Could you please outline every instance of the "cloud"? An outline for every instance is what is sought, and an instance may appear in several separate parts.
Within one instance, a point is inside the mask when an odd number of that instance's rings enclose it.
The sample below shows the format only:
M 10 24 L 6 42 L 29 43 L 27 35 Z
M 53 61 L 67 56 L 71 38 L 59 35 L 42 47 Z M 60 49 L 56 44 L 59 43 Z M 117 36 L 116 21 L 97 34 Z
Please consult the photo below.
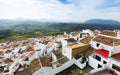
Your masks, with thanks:
M 57 0 L 64 4 L 70 4 L 72 1 L 73 0 Z
M 102 6 L 99 7 L 103 8 L 107 8 L 116 7 L 120 6 L 120 0 L 110 0 L 112 1 L 109 0 L 105 0 L 102 5 Z
M 111 19 L 120 20 L 120 11 L 117 9 L 120 9 L 120 1 L 118 0 L 112 0 L 109 2 L 110 0 L 0 0 L 0 10 L 1 10 L 0 14 L 0 18 L 4 18 L 11 19 L 18 18 L 35 19 L 45 19 L 55 21 L 76 22 L 80 22 L 84 21 L 88 19 L 98 18 L 103 19 Z

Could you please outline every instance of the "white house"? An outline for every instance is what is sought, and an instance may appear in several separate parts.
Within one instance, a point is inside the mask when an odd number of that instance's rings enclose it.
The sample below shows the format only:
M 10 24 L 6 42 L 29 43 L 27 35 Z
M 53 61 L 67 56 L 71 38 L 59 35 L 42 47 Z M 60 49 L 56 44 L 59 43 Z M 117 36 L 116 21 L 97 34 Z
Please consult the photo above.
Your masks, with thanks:
M 28 65 L 35 59 L 37 58 L 35 57 L 40 57 L 41 55 L 40 56 L 40 51 L 31 51 L 20 55 L 18 59 L 17 58 L 17 62 L 18 60 L 21 65 L 26 65 L 24 64 Z
M 75 38 L 71 38 L 65 39 L 61 38 L 61 43 L 63 48 L 64 47 L 70 45 L 77 44 L 78 43 L 77 40 L 73 39 Z
M 71 32 L 69 36 L 69 38 L 75 38 L 73 39 L 78 40 L 80 37 L 80 32 Z
M 120 39 L 114 38 L 109 36 L 103 35 L 100 35 L 96 36 L 93 40 L 92 38 L 91 45 L 92 47 L 96 49 L 95 53 L 94 53 L 90 56 L 89 57 L 89 65 L 94 68 L 96 69 L 101 67 L 105 67 L 105 65 L 109 64 L 109 59 L 108 58 L 112 56 L 112 55 L 120 52 L 119 48 L 120 50 Z
M 62 50 L 60 49 L 56 50 L 53 50 L 52 53 L 52 58 L 53 62 L 55 62 L 59 59 L 63 57 Z
M 120 75 L 120 53 L 118 53 L 113 55 L 112 55 L 110 59 L 110 64 L 109 65 L 110 69 L 111 69 L 117 73 L 119 75 Z
M 69 59 L 70 60 L 74 57 L 75 57 L 83 51 L 89 47 L 88 45 L 81 43 L 77 44 L 74 44 L 69 46 L 65 46 L 62 51 L 63 55 L 67 56 Z
M 2 75 L 14 75 L 14 72 L 18 69 L 19 65 L 17 62 L 12 62 L 14 63 L 10 63 L 4 67 L 4 70 Z
M 4 58 L 10 58 L 14 55 L 13 54 L 10 50 L 6 50 L 6 52 L 4 54 Z
M 34 45 L 34 50 L 38 50 L 41 51 L 41 54 L 45 54 L 46 50 L 47 51 L 46 47 L 47 46 L 41 43 L 36 43 L 38 44 Z
M 49 42 L 46 46 L 47 50 L 47 53 L 51 53 L 54 49 L 55 47 L 53 42 Z
M 109 63 L 103 67 L 101 68 L 94 69 L 90 71 L 90 75 L 93 75 L 91 74 L 96 75 L 103 73 L 101 74 L 103 75 L 109 75 L 107 74 L 114 75 L 120 75 L 120 53 L 118 53 L 113 55 L 109 58 L 108 59 Z M 93 66 L 95 66 L 97 65 L 93 62 L 98 62 L 96 61 L 92 62 L 94 63 Z M 92 60 L 91 58 L 90 60 Z M 104 65 L 103 63 L 102 65 Z
M 83 30 L 82 33 L 85 33 L 91 35 L 89 36 L 94 36 L 93 30 L 92 32 L 90 29 L 85 29 L 87 30 Z
M 98 35 L 98 36 L 93 39 L 92 39 L 91 43 L 90 43 L 93 48 L 98 49 L 103 49 L 109 51 L 109 56 L 108 54 L 109 57 L 113 54 L 119 53 L 120 52 L 119 47 L 120 49 L 120 42 L 119 44 L 120 40 L 120 39 L 114 38 L 110 38 L 110 37 Z

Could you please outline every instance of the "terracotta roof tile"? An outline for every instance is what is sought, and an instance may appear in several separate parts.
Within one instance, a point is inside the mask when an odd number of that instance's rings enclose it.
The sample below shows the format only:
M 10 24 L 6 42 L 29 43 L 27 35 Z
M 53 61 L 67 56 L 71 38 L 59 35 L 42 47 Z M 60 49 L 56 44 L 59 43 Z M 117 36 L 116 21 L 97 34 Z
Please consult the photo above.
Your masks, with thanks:
M 68 38 L 70 39 L 65 39 L 66 41 L 71 42 L 75 42 L 77 41 L 73 38 Z
M 115 59 L 120 60 L 120 53 L 118 53 L 111 56 L 111 57 Z

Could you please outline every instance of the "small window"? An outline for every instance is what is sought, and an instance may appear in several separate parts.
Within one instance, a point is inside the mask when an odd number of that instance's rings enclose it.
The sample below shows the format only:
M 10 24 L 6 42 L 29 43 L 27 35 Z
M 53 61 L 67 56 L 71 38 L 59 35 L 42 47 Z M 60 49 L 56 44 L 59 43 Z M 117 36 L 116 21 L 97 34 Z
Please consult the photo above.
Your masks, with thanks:
M 120 67 L 114 64 L 113 63 L 112 68 L 120 72 Z
M 101 68 L 103 66 L 99 64 L 98 63 L 98 68 Z
M 82 34 L 80 34 L 80 38 L 82 38 Z
M 95 59 L 98 59 L 96 60 L 101 61 L 101 57 L 100 57 L 96 55 Z
M 99 45 L 101 44 L 97 43 L 96 46 L 99 47 Z
M 103 64 L 107 64 L 107 62 L 105 61 L 103 61 Z

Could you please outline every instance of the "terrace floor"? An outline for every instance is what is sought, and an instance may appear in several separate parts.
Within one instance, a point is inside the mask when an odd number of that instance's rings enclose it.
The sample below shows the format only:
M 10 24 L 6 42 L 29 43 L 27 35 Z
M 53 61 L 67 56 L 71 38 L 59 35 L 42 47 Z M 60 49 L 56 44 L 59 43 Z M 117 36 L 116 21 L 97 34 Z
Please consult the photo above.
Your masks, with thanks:
M 30 71 L 30 68 L 29 68 L 25 70 L 24 71 L 15 73 L 15 75 L 32 75 Z
M 106 70 L 102 70 L 102 71 L 100 71 L 93 74 L 90 74 L 90 75 L 114 75 L 114 74 L 113 74 L 114 72 L 110 71 L 106 69 Z M 115 75 L 116 75 L 116 74 Z
M 70 75 L 86 75 L 93 69 L 91 67 L 87 66 L 86 68 L 82 69 L 82 70 L 77 67 L 76 65 L 72 65 L 72 66 L 65 70 L 55 75 L 67 75 L 65 74 Z

